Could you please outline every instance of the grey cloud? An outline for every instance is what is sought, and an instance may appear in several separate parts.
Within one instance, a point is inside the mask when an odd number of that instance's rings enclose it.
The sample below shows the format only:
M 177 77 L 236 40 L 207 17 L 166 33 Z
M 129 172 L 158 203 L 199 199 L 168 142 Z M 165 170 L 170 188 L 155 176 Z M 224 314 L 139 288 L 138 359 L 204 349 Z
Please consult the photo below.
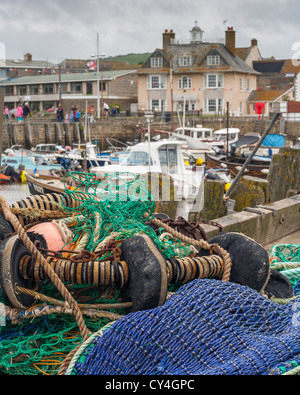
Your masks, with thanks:
M 29 0 L 15 0 L 11 2 L 0 0 L 0 41 L 6 45 L 7 56 L 11 58 L 22 57 L 25 52 L 31 52 L 35 59 L 48 59 L 55 62 L 64 58 L 89 58 L 96 50 L 96 33 L 100 33 L 100 50 L 108 55 L 125 54 L 131 52 L 150 52 L 162 45 L 161 34 L 166 29 L 174 29 L 177 39 L 187 39 L 196 19 L 204 31 L 204 35 L 209 38 L 224 37 L 223 19 L 228 19 L 228 25 L 233 26 L 237 32 L 237 46 L 249 46 L 251 38 L 257 38 L 263 56 L 268 57 L 272 55 L 279 58 L 283 55 L 288 56 L 292 43 L 300 40 L 298 20 L 300 12 L 300 0 L 232 0 L 228 3 L 221 0 L 152 0 L 151 4 L 148 0 L 71 0 Z

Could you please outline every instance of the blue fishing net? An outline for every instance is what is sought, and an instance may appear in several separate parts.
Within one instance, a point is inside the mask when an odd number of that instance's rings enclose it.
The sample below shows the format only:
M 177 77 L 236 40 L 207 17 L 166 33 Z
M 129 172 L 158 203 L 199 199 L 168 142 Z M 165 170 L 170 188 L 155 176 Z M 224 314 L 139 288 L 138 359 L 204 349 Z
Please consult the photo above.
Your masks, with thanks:
M 273 302 L 250 288 L 231 283 L 214 280 L 196 280 L 183 287 L 161 307 L 145 311 L 132 313 L 114 323 L 101 337 L 97 336 L 82 352 L 68 374 L 81 375 L 229 375 L 257 375 L 280 374 L 300 364 L 300 298 L 283 306 Z

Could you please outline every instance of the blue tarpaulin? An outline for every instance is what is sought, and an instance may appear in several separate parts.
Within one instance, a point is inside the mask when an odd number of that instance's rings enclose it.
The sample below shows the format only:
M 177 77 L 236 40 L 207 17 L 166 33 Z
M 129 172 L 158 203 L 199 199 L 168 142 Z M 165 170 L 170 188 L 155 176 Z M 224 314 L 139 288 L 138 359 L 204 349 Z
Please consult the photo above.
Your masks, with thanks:
M 269 134 L 264 140 L 262 144 L 262 146 L 269 147 L 283 147 L 285 142 L 285 138 L 283 135 L 275 134 Z

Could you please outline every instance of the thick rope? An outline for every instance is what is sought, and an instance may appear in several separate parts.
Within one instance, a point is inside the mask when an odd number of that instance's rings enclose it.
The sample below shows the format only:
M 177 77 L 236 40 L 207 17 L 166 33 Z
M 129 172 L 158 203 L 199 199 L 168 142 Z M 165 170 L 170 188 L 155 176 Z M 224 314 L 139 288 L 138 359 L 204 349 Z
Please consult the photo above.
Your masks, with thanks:
M 198 241 L 190 238 L 175 230 L 174 229 L 158 219 L 154 218 L 155 219 L 150 219 L 150 222 L 159 227 L 161 227 L 178 239 L 187 244 L 189 244 L 199 248 L 202 248 L 210 251 L 213 246 L 203 239 Z M 221 254 L 224 261 L 224 272 L 222 277 L 222 281 L 229 282 L 231 273 L 232 263 L 230 255 L 228 252 L 219 246 L 217 246 Z M 147 213 L 143 216 L 147 218 Z
M 0 195 L 0 204 L 2 208 L 5 217 L 12 225 L 25 245 L 38 262 L 42 265 L 45 272 L 48 276 L 50 280 L 55 286 L 60 293 L 68 303 L 76 319 L 81 334 L 84 341 L 87 339 L 90 334 L 90 332 L 86 326 L 83 316 L 75 300 L 53 270 L 46 260 L 33 244 L 24 230 L 20 222 L 16 216 L 12 213 L 6 201 L 2 195 Z

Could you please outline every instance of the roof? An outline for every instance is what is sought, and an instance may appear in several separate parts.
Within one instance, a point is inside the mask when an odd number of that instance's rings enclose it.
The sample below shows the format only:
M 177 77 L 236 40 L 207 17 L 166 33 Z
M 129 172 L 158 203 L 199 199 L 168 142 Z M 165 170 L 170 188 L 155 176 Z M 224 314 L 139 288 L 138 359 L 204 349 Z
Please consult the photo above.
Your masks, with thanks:
M 13 78 L 3 81 L 2 84 L 7 85 L 21 85 L 34 84 L 57 83 L 59 80 L 59 74 L 52 74 L 50 75 L 30 76 L 26 76 L 15 78 Z M 97 80 L 97 72 L 90 72 L 88 73 L 71 73 L 61 74 L 61 82 L 75 82 L 92 81 Z M 102 79 L 105 80 L 112 80 L 121 77 L 125 75 L 131 74 L 137 70 L 117 70 L 115 71 L 105 71 L 101 73 Z
M 263 73 L 280 73 L 284 64 L 285 61 L 283 60 L 273 60 L 269 61 L 254 61 L 253 64 L 253 68 L 257 71 Z
M 235 51 L 236 55 L 245 62 L 251 50 L 251 47 L 246 47 L 244 48 L 236 48 Z
M 181 72 L 189 73 L 204 72 L 212 70 L 213 71 L 238 72 L 254 74 L 258 74 L 258 72 L 254 70 L 249 66 L 238 56 L 233 56 L 228 50 L 224 44 L 218 43 L 192 43 L 190 44 L 172 44 L 168 46 L 166 52 L 160 49 L 156 49 L 139 71 L 139 73 L 146 73 L 153 72 L 153 68 L 150 67 L 150 57 L 160 56 L 164 58 L 162 68 L 155 68 L 155 72 L 158 73 L 167 70 L 162 70 L 162 69 L 170 68 L 171 59 L 173 64 L 173 72 L 183 73 Z M 221 59 L 221 65 L 207 66 L 206 58 L 208 54 L 216 55 L 220 55 Z M 178 58 L 182 56 L 186 56 L 190 53 L 193 58 L 193 64 L 190 66 L 183 66 L 185 67 L 178 66 Z
M 289 92 L 292 88 L 288 89 L 270 90 L 260 90 L 252 91 L 248 99 L 248 102 L 272 102 L 276 100 L 280 97 Z
M 1 66 L 2 70 L 4 68 L 29 68 L 27 69 L 34 68 L 53 68 L 58 66 L 48 61 L 40 60 L 35 60 L 29 61 L 21 60 L 17 59 L 19 60 L 6 60 L 4 66 Z
M 279 75 L 280 73 L 285 76 L 287 74 L 294 74 L 296 75 L 299 71 L 300 73 L 300 65 L 295 65 L 295 61 L 294 63 L 292 59 L 285 59 L 281 60 L 272 60 L 254 61 L 253 64 L 254 69 L 262 73 L 276 73 Z

